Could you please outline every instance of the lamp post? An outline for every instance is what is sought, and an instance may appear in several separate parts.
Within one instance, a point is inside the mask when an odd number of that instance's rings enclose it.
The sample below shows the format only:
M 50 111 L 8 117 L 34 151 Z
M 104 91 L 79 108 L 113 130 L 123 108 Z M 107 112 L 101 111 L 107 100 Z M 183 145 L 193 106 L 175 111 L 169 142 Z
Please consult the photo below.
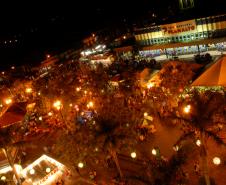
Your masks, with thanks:
M 62 110 L 63 105 L 62 104 L 60 100 L 57 100 L 53 103 L 53 107 L 58 111 L 59 111 L 63 122 L 64 122 L 64 118 L 61 110 Z

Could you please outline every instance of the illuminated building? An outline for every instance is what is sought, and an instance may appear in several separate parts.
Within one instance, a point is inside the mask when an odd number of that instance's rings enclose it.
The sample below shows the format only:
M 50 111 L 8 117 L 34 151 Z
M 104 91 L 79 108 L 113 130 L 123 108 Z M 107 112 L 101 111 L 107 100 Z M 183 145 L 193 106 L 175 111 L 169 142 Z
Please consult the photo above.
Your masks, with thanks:
M 191 53 L 195 53 L 199 51 L 206 51 L 210 49 L 224 49 L 226 44 L 226 13 L 225 15 L 211 16 L 210 17 L 194 19 L 185 21 L 167 24 L 161 25 L 156 25 L 148 27 L 140 28 L 135 28 L 135 38 L 137 43 L 140 47 L 140 54 L 145 56 L 150 55 L 151 57 L 156 56 L 163 54 L 172 55 L 177 55 Z
M 41 157 L 36 160 L 31 164 L 25 168 L 21 170 L 20 174 L 25 180 L 23 183 L 23 185 L 47 185 L 56 184 L 56 182 L 60 179 L 65 179 L 70 173 L 66 167 L 65 166 L 54 159 L 45 155 L 42 155 Z

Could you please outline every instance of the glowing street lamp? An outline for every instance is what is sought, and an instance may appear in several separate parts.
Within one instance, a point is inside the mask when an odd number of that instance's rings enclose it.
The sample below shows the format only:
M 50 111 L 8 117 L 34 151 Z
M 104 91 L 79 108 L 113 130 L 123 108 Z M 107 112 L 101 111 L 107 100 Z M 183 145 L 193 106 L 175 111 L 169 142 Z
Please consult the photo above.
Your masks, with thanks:
M 76 90 L 78 93 L 81 89 L 81 87 L 77 87 Z
M 84 166 L 85 165 L 81 162 L 79 162 L 78 165 L 79 168 L 83 168 Z
M 156 149 L 152 149 L 152 155 L 156 156 L 157 154 L 157 150 Z
M 146 111 L 144 114 L 144 117 L 147 117 L 148 115 L 148 113 Z
M 29 94 L 30 93 L 32 93 L 32 88 L 26 88 L 25 92 Z
M 44 120 L 43 119 L 41 115 L 38 119 L 40 121 Z
M 137 155 L 136 152 L 132 152 L 131 155 L 132 158 L 136 158 Z
M 49 111 L 48 116 L 52 116 L 53 114 L 54 113 L 50 112 Z
M 201 145 L 201 141 L 199 140 L 200 139 L 196 140 L 196 145 L 199 146 Z
M 95 104 L 91 101 L 87 104 L 87 108 L 92 108 L 94 105 Z
M 62 104 L 60 100 L 56 100 L 53 104 L 53 107 L 57 109 L 58 110 L 60 110 L 62 106 Z
M 8 105 L 12 103 L 12 99 L 11 98 L 7 98 L 6 100 L 5 98 L 5 103 Z
M 221 161 L 222 160 L 218 157 L 214 157 L 213 159 L 213 163 L 216 165 L 220 165 Z
M 1 178 L 2 181 L 5 181 L 6 179 L 5 175 L 4 177 L 3 175 Z
M 147 88 L 149 89 L 153 87 L 154 87 L 155 84 L 152 82 L 151 82 L 147 84 Z
M 183 110 L 184 110 L 184 111 L 187 115 L 189 113 L 191 109 L 191 105 L 186 105 Z

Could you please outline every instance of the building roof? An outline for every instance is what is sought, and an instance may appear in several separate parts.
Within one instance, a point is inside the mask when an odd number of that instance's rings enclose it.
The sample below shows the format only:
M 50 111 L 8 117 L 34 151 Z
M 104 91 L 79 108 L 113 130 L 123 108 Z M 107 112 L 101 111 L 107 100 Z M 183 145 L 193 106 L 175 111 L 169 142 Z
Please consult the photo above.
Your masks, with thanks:
M 59 179 L 63 179 L 63 175 L 67 175 L 68 172 L 69 174 L 69 170 L 65 166 L 54 159 L 46 155 L 42 155 L 42 156 L 29 165 L 21 171 L 22 176 L 27 180 L 23 183 L 23 185 L 27 184 L 28 185 L 32 185 L 43 184 L 47 185 L 56 184 L 56 183 Z
M 0 128 L 2 127 L 6 127 L 23 120 L 24 117 L 26 113 L 26 102 L 19 102 L 21 103 L 16 103 L 12 104 L 0 118 Z
M 221 86 L 226 87 L 226 55 L 224 55 L 224 56 L 220 58 L 212 65 L 203 73 L 192 83 L 192 86 Z

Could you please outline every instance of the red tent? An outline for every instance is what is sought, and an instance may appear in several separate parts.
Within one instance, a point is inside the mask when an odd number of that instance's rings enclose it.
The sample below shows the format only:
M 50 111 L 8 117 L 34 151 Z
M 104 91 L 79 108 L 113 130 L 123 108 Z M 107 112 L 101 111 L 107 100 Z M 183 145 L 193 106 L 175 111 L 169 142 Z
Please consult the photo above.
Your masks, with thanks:
M 26 107 L 27 103 L 25 102 L 19 102 L 21 103 L 16 103 L 12 104 L 0 118 L 0 128 L 9 126 L 18 122 L 22 121 L 26 113 Z

